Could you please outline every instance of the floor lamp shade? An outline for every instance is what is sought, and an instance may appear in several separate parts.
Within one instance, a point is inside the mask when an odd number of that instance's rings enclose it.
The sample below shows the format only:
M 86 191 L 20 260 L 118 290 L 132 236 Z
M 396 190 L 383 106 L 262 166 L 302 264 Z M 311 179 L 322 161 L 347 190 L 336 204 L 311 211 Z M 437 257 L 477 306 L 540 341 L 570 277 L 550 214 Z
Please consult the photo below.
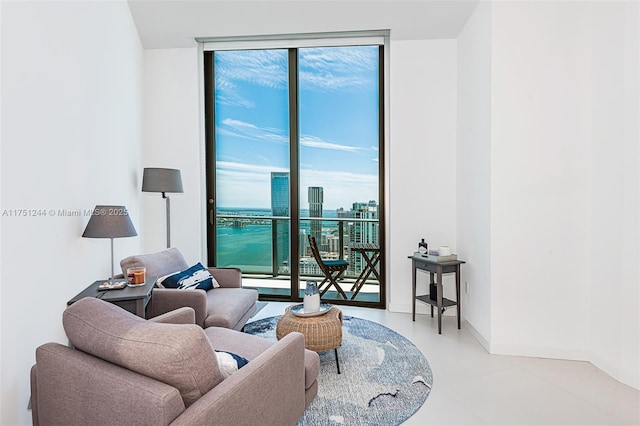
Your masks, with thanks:
M 138 236 L 136 231 L 125 206 L 107 205 L 97 205 L 93 211 L 82 237 L 89 238 L 109 238 L 111 242 L 111 280 L 114 276 L 114 268 L 113 239 L 118 238 Z
M 183 193 L 183 188 L 180 170 L 164 168 L 145 168 L 143 173 L 142 192 Z
M 170 200 L 166 193 L 183 193 L 183 188 L 180 170 L 164 168 L 144 168 L 142 187 L 142 192 L 160 192 L 166 203 L 166 226 L 167 248 L 171 247 L 170 236 Z

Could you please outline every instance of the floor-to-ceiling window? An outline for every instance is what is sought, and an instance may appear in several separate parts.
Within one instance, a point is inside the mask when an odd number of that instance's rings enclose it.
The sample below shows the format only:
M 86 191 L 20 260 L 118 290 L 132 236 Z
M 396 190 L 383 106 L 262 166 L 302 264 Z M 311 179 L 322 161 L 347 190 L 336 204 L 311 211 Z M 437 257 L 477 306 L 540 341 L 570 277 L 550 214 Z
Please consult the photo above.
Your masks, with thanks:
M 307 235 L 315 236 L 323 259 L 345 259 L 350 265 L 337 283 L 347 295 L 347 300 L 332 288 L 323 299 L 372 306 L 384 306 L 383 175 L 383 43 L 359 43 L 347 45 L 338 45 L 288 46 L 284 48 L 239 48 L 233 42 L 205 50 L 205 107 L 207 142 L 208 252 L 210 265 L 241 268 L 244 285 L 258 288 L 262 298 L 298 300 L 307 280 L 322 281 L 323 275 L 309 248 Z M 367 272 L 366 252 L 361 251 L 363 245 L 380 251 L 373 271 Z

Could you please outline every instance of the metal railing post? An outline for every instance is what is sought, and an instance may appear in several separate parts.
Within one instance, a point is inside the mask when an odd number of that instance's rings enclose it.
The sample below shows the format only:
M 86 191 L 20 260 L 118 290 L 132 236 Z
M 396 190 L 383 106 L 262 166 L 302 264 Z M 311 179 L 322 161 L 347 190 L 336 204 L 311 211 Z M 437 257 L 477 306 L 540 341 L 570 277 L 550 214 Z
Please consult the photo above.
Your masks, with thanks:
M 277 236 L 278 228 L 277 230 L 278 219 L 271 219 L 272 235 L 271 243 L 272 247 L 272 273 L 273 277 L 277 277 L 278 275 L 277 255 L 278 255 L 277 240 Z

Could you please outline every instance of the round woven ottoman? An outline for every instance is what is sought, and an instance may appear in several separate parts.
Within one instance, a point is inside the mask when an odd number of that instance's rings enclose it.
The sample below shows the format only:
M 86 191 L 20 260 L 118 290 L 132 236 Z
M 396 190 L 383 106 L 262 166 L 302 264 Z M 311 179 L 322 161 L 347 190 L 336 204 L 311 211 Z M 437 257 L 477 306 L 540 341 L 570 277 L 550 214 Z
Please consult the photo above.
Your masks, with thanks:
M 315 316 L 305 317 L 297 316 L 290 311 L 291 307 L 289 305 L 278 322 L 276 328 L 276 337 L 279 340 L 290 332 L 299 332 L 303 334 L 305 338 L 305 348 L 317 352 L 323 352 L 333 349 L 335 352 L 338 374 L 340 374 L 340 369 L 337 348 L 342 342 L 342 311 L 334 306 L 330 310 L 323 314 Z

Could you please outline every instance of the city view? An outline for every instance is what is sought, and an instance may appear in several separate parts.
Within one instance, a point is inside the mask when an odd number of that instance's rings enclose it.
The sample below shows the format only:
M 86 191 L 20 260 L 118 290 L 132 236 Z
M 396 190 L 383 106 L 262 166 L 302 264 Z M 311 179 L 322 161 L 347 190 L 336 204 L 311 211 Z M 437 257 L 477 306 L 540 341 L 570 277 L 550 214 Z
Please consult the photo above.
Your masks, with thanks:
M 215 207 L 212 222 L 216 228 L 215 242 L 210 241 L 210 250 L 215 251 L 217 266 L 239 267 L 244 276 L 265 281 L 290 281 L 294 261 L 301 278 L 322 278 L 322 274 L 309 248 L 308 235 L 314 235 L 323 259 L 342 259 L 350 263 L 343 279 L 353 282 L 363 270 L 366 260 L 351 247 L 355 243 L 379 243 L 379 183 L 380 90 L 379 81 L 380 51 L 377 45 L 349 46 L 229 51 L 216 51 L 213 58 L 213 74 L 215 78 Z M 297 178 L 300 223 L 290 222 L 290 176 Z M 290 67 L 297 67 L 296 79 L 290 76 Z M 291 158 L 291 144 L 296 144 L 295 158 Z M 292 244 L 291 231 L 297 235 L 297 244 Z M 295 120 L 297 125 L 292 136 L 291 120 Z M 297 55 L 297 61 L 291 61 L 292 53 Z
M 286 275 L 290 274 L 290 231 L 289 210 L 286 205 L 278 204 L 278 200 L 285 200 L 288 206 L 288 186 L 277 185 L 283 174 L 273 174 L 272 179 L 276 188 L 272 188 L 273 204 L 272 209 L 218 208 L 217 215 L 217 262 L 219 266 L 239 267 L 244 273 Z M 317 242 L 323 259 L 343 259 L 349 262 L 349 267 L 345 276 L 354 277 L 361 272 L 363 265 L 362 256 L 349 250 L 350 243 L 379 243 L 378 203 L 374 200 L 363 202 L 353 202 L 350 209 L 323 210 L 323 187 L 308 187 L 309 201 L 307 208 L 301 208 L 298 244 L 296 253 L 300 267 L 300 274 L 313 276 L 322 274 L 311 254 L 307 236 L 312 234 Z

